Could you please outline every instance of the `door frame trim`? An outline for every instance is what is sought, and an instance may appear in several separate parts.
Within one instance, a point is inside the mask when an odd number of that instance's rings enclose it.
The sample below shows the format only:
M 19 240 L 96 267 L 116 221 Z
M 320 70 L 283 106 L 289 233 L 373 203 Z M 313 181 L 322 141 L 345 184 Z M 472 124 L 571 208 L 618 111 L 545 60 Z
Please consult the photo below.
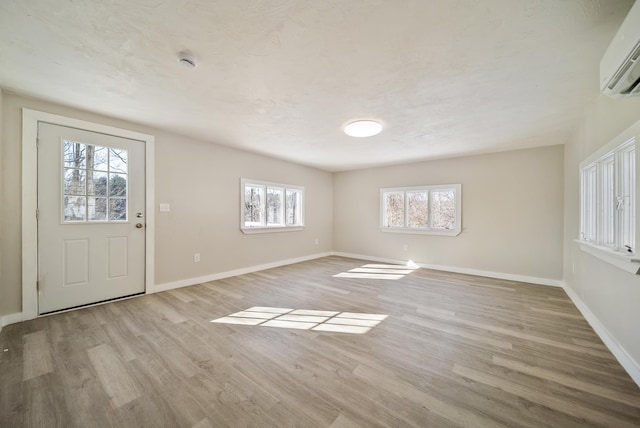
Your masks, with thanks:
M 23 320 L 38 318 L 38 295 L 37 291 L 38 269 L 38 238 L 36 213 L 37 207 L 37 179 L 38 175 L 37 156 L 38 123 L 43 122 L 91 131 L 145 142 L 145 188 L 146 224 L 145 247 L 145 293 L 152 293 L 154 282 L 154 241 L 155 237 L 154 228 L 155 185 L 154 180 L 155 175 L 154 164 L 155 137 L 151 135 L 77 119 L 29 109 L 23 107 L 22 112 L 22 294 L 22 314 Z

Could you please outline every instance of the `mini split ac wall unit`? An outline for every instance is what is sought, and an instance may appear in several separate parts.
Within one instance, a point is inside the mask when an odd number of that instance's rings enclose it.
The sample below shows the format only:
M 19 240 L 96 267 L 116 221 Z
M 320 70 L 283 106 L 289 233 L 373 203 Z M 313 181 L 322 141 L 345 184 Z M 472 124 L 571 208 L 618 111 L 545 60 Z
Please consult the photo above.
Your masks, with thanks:
M 612 97 L 619 98 L 631 96 L 640 96 L 640 0 L 637 0 L 632 7 L 605 53 L 600 63 L 600 83 L 602 92 Z

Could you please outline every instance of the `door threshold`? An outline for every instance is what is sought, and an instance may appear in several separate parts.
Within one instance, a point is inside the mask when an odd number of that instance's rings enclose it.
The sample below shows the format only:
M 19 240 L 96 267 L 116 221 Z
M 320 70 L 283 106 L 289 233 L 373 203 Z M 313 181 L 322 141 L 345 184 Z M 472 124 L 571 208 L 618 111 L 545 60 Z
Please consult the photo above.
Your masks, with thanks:
M 133 294 L 95 302 L 75 306 L 68 308 L 51 311 L 43 313 L 38 315 L 40 317 L 62 313 L 84 308 L 96 306 L 117 301 L 124 300 L 146 294 L 144 291 L 142 292 Z

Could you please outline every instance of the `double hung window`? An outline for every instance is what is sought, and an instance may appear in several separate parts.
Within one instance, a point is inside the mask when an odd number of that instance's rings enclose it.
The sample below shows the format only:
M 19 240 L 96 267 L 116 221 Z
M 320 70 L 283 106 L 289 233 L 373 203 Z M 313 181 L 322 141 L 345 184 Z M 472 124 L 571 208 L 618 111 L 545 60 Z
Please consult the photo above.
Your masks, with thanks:
M 594 159 L 589 159 L 581 164 L 581 219 L 580 240 L 601 248 L 631 255 L 635 252 L 635 196 L 636 192 L 635 163 L 635 138 L 630 138 L 617 146 Z

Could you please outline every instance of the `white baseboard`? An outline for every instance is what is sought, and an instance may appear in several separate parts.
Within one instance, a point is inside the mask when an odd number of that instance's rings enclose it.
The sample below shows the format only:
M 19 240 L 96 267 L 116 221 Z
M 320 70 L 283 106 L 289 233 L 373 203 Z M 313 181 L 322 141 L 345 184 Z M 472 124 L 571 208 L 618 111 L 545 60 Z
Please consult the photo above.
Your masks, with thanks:
M 332 252 L 324 252 L 311 255 L 253 266 L 208 275 L 165 283 L 157 284 L 147 293 L 154 293 L 203 283 L 250 273 L 278 267 L 325 257 L 332 255 Z
M 573 289 L 563 283 L 563 289 L 593 329 L 627 372 L 634 381 L 640 386 L 640 364 L 631 357 L 623 347 L 615 339 L 606 328 L 592 312 Z
M 452 266 L 428 264 L 415 262 L 415 265 L 421 268 L 464 274 L 493 278 L 549 286 L 562 287 L 564 283 L 560 280 L 536 277 L 521 275 L 497 272 L 466 268 Z M 340 252 L 331 253 L 336 256 L 395 264 L 406 264 L 407 260 L 398 260 L 365 255 Z
M 2 327 L 23 321 L 23 313 L 21 312 L 17 312 L 19 313 L 8 314 L 0 317 L 0 332 L 2 329 Z

